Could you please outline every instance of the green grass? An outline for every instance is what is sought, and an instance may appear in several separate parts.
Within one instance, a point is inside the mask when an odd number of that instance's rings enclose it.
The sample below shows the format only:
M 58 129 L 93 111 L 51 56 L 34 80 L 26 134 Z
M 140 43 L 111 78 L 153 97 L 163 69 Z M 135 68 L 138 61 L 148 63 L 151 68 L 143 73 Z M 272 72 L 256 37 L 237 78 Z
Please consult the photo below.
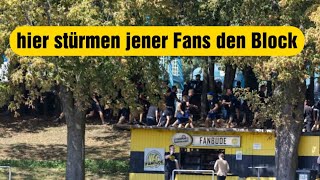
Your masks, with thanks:
M 17 167 L 27 169 L 40 168 L 38 167 L 45 168 L 65 168 L 65 163 L 66 162 L 57 160 L 49 161 L 44 161 L 26 160 L 0 160 L 0 164 L 3 165 L 7 165 L 13 167 Z
M 127 174 L 129 171 L 129 165 L 128 161 L 122 160 L 87 160 L 86 159 L 85 164 L 86 171 L 89 171 L 93 173 L 101 173 L 101 172 L 109 174 L 114 174 L 118 173 Z M 4 166 L 7 165 L 13 167 L 24 169 L 46 168 L 63 169 L 66 167 L 66 162 L 61 160 L 40 161 L 30 160 L 0 160 L 0 164 Z
M 85 166 L 86 170 L 93 172 L 93 173 L 104 172 L 108 174 L 123 173 L 128 173 L 129 171 L 129 165 L 128 161 L 120 160 L 86 160 L 85 162 Z

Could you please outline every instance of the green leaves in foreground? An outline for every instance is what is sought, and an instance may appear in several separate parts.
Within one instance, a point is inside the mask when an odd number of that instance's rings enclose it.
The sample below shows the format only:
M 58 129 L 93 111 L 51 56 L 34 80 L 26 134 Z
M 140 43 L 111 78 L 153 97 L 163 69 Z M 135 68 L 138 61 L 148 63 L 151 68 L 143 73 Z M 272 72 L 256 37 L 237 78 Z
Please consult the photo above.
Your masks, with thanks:
M 122 160 L 86 160 L 85 162 L 85 166 L 86 170 L 95 173 L 101 172 L 109 174 L 122 173 L 128 173 L 129 169 L 129 165 L 128 161 Z M 24 169 L 43 168 L 52 168 L 63 169 L 67 166 L 66 165 L 65 161 L 59 160 L 46 161 L 26 160 L 0 160 L 0 164 L 3 165 L 7 165 L 12 167 L 16 167 Z

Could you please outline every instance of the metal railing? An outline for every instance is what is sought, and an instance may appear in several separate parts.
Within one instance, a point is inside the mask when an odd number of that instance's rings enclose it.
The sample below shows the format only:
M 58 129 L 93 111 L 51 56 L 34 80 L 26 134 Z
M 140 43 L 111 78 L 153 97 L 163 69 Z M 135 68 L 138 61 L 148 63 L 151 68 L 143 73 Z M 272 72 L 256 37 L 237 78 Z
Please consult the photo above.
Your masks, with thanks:
M 8 169 L 9 172 L 8 179 L 11 180 L 11 167 L 9 166 L 0 166 L 0 168 L 4 168 Z
M 180 169 L 176 169 L 174 170 L 173 170 L 171 178 L 171 180 L 174 180 L 175 174 L 177 172 L 183 172 L 198 173 L 211 173 L 212 175 L 212 180 L 214 180 L 214 171 L 212 170 L 186 170 Z

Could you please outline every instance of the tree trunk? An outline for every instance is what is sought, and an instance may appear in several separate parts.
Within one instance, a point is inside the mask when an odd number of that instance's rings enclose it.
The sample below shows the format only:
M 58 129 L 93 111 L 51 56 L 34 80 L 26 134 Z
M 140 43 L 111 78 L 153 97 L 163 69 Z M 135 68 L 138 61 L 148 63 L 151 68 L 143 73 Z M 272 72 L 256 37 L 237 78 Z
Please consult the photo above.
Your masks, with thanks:
M 208 91 L 208 70 L 207 63 L 206 65 L 203 69 L 202 71 L 203 75 L 202 93 L 201 98 L 201 118 L 204 119 L 206 115 L 207 107 L 207 97 L 206 95 Z
M 267 96 L 270 96 L 268 97 L 272 96 L 272 81 L 267 81 Z
M 303 123 L 304 97 L 300 95 L 305 93 L 305 84 L 297 79 L 293 79 L 289 83 L 283 84 L 275 90 L 275 95 L 282 99 L 286 104 L 281 108 L 281 117 L 276 124 L 276 151 L 275 155 L 276 173 L 276 179 L 282 180 L 287 179 L 295 179 L 296 171 L 298 164 L 298 149 Z M 280 89 L 283 89 L 279 91 L 286 91 L 279 94 L 276 91 Z
M 192 62 L 191 67 L 190 80 L 191 82 L 193 80 L 193 76 L 194 66 Z
M 236 68 L 237 67 L 234 67 L 230 64 L 226 64 L 225 66 L 225 70 L 224 85 L 223 84 L 224 90 L 228 89 L 232 89 L 233 87 L 233 83 L 235 78 Z
M 215 86 L 214 73 L 214 68 L 215 66 L 213 57 L 210 57 L 209 55 L 208 60 L 208 65 L 209 81 L 209 91 L 213 91 L 215 90 Z
M 295 172 L 298 166 L 298 147 L 300 139 L 301 132 L 302 126 L 298 124 L 293 125 L 293 124 L 288 127 L 285 125 L 281 125 L 280 127 L 276 128 L 276 153 L 275 157 L 276 161 L 276 179 L 295 179 Z
M 61 86 L 61 90 L 60 95 L 67 124 L 67 154 L 66 177 L 67 180 L 84 180 L 85 178 L 85 139 L 85 118 L 84 120 L 85 115 L 84 111 L 79 110 L 79 107 L 74 104 L 73 96 L 72 92 L 67 90 L 66 87 Z
M 253 71 L 252 67 L 249 66 L 245 68 L 243 72 L 244 72 L 245 86 L 246 87 L 250 87 L 250 90 L 258 90 L 259 86 L 258 81 L 256 77 L 254 72 Z
M 314 88 L 315 84 L 314 83 L 315 77 L 314 76 L 314 72 L 313 72 L 311 77 L 310 78 L 309 93 L 310 93 L 309 96 L 310 103 L 312 104 L 316 103 L 314 101 L 315 98 L 314 97 Z

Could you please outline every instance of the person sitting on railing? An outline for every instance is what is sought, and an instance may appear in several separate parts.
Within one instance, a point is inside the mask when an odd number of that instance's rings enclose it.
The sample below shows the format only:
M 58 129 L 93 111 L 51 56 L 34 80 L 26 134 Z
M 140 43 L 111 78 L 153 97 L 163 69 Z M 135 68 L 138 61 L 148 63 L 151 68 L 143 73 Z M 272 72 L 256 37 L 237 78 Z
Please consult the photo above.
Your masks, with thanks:
M 125 122 L 129 122 L 130 124 L 134 124 L 132 123 L 134 122 L 130 121 L 130 109 L 123 104 L 125 103 L 121 103 L 120 105 L 120 109 L 118 113 L 119 117 L 118 123 L 116 124 L 124 124 Z
M 236 98 L 234 97 L 231 89 L 227 89 L 226 92 L 226 93 L 222 98 L 222 106 L 224 110 L 223 112 L 224 119 L 226 119 L 227 120 L 228 128 L 233 127 L 234 120 L 236 113 L 236 105 L 235 107 L 236 102 Z
M 193 121 L 194 116 L 193 115 L 191 112 L 190 108 L 194 106 L 191 104 L 190 103 L 190 98 L 189 100 L 188 96 L 184 96 L 182 97 L 183 101 L 187 102 L 186 103 L 186 110 L 184 110 L 188 113 L 189 113 L 188 123 L 186 123 L 185 128 L 188 128 L 190 126 L 192 128 L 194 128 Z
M 305 100 L 304 111 L 304 127 L 303 131 L 306 132 L 311 132 L 311 128 L 312 128 L 314 122 L 313 121 L 313 107 L 312 109 L 311 104 L 309 100 Z
M 93 94 L 91 98 L 91 108 L 89 114 L 86 114 L 86 118 L 88 118 L 93 117 L 95 113 L 98 113 L 102 124 L 105 124 L 103 111 L 100 104 L 100 98 L 101 98 L 96 92 L 94 93 Z
M 150 104 L 144 95 L 145 94 L 140 94 L 138 98 L 138 102 L 140 106 L 139 115 L 139 124 L 144 125 L 144 120 L 146 120 L 146 118 Z
M 159 105 L 161 111 L 162 112 L 158 114 L 160 114 L 159 121 L 157 126 L 160 127 L 168 127 L 171 119 L 171 112 L 168 111 L 166 107 L 166 104 L 164 103 L 160 103 L 160 107 Z
M 194 128 L 192 121 L 192 116 L 189 111 L 188 107 L 187 96 L 183 96 L 182 100 L 183 100 L 182 102 L 178 104 L 177 109 L 176 117 L 177 119 L 173 125 L 171 126 L 175 127 L 177 124 L 180 129 L 184 124 L 186 129 L 189 125 L 192 128 Z
M 170 116 L 170 118 L 172 118 L 174 117 L 175 111 L 175 102 L 180 102 L 180 101 L 177 97 L 177 87 L 173 85 L 171 89 L 167 89 L 167 94 L 166 92 L 165 97 L 166 109 Z M 171 119 L 169 120 L 172 121 Z
M 146 123 L 148 126 L 157 125 L 159 121 L 158 118 L 158 107 L 157 107 L 153 105 L 151 105 L 148 110 L 146 119 Z
M 259 123 L 259 119 L 263 118 L 261 116 L 260 110 L 261 111 L 259 107 L 254 113 L 254 115 L 251 127 L 254 128 L 262 128 L 263 126 L 263 124 Z M 266 98 L 267 98 L 266 94 L 266 90 L 267 90 L 265 85 L 261 85 L 258 94 L 260 98 L 260 102 L 263 104 L 266 104 Z
M 219 103 L 217 98 L 214 98 L 214 94 L 213 92 L 209 92 L 207 95 L 208 105 L 209 110 L 207 116 L 205 123 L 205 125 L 207 128 L 210 127 L 210 123 L 212 120 L 212 127 L 220 127 L 222 122 L 222 121 L 217 122 L 217 118 L 219 111 Z
M 198 121 L 196 120 L 200 119 L 200 113 L 201 115 L 200 111 L 201 101 L 199 101 L 195 94 L 194 89 L 189 89 L 188 94 L 188 103 L 189 103 L 188 105 L 190 112 L 192 115 L 194 121 Z
M 320 128 L 319 116 L 320 114 L 320 100 L 318 101 L 313 105 L 315 106 L 312 106 L 313 110 L 313 121 L 315 122 L 313 128 L 312 126 L 312 131 L 318 131 Z

